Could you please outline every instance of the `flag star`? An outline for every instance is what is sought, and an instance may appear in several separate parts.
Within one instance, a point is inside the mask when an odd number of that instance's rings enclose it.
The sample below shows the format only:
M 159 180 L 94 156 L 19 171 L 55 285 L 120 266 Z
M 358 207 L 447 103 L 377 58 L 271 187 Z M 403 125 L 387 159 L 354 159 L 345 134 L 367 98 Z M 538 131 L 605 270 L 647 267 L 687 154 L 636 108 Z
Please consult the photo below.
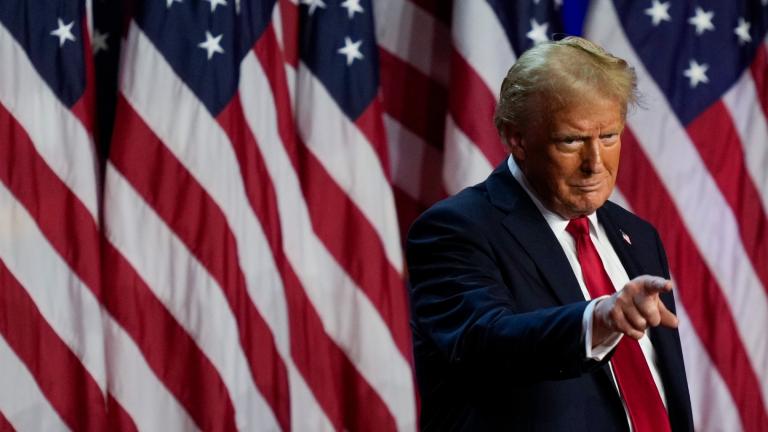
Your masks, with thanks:
M 360 0 L 345 0 L 340 6 L 347 9 L 349 19 L 353 18 L 355 13 L 357 12 L 362 14 L 364 11 L 363 7 L 360 4 Z
M 696 27 L 696 34 L 699 35 L 703 34 L 707 30 L 714 30 L 715 28 L 712 22 L 714 15 L 714 11 L 705 12 L 701 7 L 696 7 L 695 16 L 693 16 L 688 19 L 688 23 Z
M 74 24 L 74 21 L 70 22 L 71 23 L 65 25 L 61 18 L 58 18 L 58 27 L 54 30 L 50 32 L 50 35 L 56 36 L 59 40 L 59 46 L 61 47 L 65 44 L 67 40 L 74 42 L 76 39 L 71 30 Z
M 220 47 L 220 42 L 222 38 L 223 34 L 221 34 L 215 37 L 208 31 L 206 31 L 206 41 L 200 43 L 197 46 L 207 51 L 207 57 L 209 61 L 216 52 L 222 54 L 225 52 L 221 46 Z
M 690 84 L 691 88 L 695 88 L 699 83 L 707 83 L 709 82 L 708 78 L 706 74 L 709 66 L 706 64 L 699 64 L 694 60 L 690 60 L 689 68 L 684 71 L 684 75 L 690 79 Z
M 182 3 L 183 0 L 166 0 L 166 5 L 168 9 L 170 9 L 173 3 Z
M 320 8 L 325 9 L 326 5 L 323 0 L 300 0 L 300 4 L 304 4 L 309 6 L 309 10 L 308 12 L 311 17 L 317 8 Z
M 107 39 L 110 33 L 101 33 L 98 29 L 94 28 L 94 33 L 91 42 L 92 49 L 94 54 L 96 54 L 101 51 L 107 51 L 108 49 Z
M 530 21 L 531 25 L 531 30 L 526 33 L 526 37 L 532 40 L 534 44 L 538 44 L 543 42 L 547 42 L 549 39 L 547 35 L 548 23 L 539 24 L 533 17 Z
M 652 6 L 645 10 L 645 14 L 651 16 L 653 25 L 657 26 L 663 21 L 671 21 L 671 16 L 670 18 L 669 12 L 670 2 L 664 2 L 662 3 L 657 0 L 653 0 Z
M 739 22 L 738 26 L 734 29 L 734 33 L 736 34 L 739 39 L 739 44 L 748 43 L 752 41 L 751 34 L 750 36 L 749 31 L 751 24 L 743 18 L 739 18 Z
M 563 4 L 563 0 L 554 0 L 554 5 L 556 10 L 559 10 L 560 8 Z
M 224 6 L 228 5 L 227 4 L 226 0 L 204 0 L 207 1 L 211 4 L 211 11 L 212 13 L 215 12 L 216 7 L 220 5 Z
M 337 52 L 346 56 L 347 66 L 350 66 L 354 61 L 356 59 L 362 60 L 364 57 L 360 51 L 360 47 L 362 43 L 362 39 L 356 42 L 352 42 L 352 41 L 349 37 L 345 37 L 345 46 L 339 49 Z

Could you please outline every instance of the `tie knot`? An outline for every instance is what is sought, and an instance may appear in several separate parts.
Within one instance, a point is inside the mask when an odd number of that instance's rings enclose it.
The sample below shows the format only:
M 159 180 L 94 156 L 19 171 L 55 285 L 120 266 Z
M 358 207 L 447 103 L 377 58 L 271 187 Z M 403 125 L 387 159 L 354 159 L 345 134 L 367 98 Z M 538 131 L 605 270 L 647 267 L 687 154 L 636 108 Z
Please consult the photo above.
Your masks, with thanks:
M 569 223 L 566 228 L 566 231 L 572 235 L 575 238 L 581 237 L 589 235 L 589 226 L 588 219 L 585 215 L 574 219 L 571 219 Z

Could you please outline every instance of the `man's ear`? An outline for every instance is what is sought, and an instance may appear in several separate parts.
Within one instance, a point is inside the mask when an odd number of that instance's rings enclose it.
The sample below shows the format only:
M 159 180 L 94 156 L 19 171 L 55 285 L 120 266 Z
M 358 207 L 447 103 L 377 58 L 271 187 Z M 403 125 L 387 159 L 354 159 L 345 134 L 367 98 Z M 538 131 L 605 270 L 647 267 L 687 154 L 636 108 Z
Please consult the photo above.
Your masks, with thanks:
M 514 158 L 516 160 L 521 161 L 525 160 L 526 151 L 521 132 L 515 130 L 508 126 L 505 133 L 505 144 Z

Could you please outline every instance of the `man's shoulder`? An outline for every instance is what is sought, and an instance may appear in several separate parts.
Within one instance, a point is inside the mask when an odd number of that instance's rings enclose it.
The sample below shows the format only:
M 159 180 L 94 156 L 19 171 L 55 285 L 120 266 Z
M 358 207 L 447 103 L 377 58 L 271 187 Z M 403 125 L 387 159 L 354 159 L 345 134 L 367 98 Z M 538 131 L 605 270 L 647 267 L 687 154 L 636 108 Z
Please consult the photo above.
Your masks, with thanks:
M 411 229 L 420 225 L 432 223 L 470 224 L 479 223 L 488 219 L 494 210 L 494 206 L 490 202 L 487 189 L 484 182 L 468 187 L 453 195 L 443 199 L 435 203 L 418 217 L 413 223 Z

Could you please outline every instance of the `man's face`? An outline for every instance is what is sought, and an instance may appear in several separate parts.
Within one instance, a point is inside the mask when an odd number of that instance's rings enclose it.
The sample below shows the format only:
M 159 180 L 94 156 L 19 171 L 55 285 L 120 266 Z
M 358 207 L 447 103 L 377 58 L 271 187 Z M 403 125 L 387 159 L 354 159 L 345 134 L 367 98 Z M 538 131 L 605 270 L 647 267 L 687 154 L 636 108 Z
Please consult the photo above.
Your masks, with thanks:
M 510 135 L 509 142 L 512 152 L 530 184 L 547 208 L 567 219 L 590 214 L 603 205 L 613 190 L 619 165 L 621 141 L 620 136 L 624 123 L 620 104 L 614 100 L 598 97 L 590 97 L 543 116 L 537 127 Z

